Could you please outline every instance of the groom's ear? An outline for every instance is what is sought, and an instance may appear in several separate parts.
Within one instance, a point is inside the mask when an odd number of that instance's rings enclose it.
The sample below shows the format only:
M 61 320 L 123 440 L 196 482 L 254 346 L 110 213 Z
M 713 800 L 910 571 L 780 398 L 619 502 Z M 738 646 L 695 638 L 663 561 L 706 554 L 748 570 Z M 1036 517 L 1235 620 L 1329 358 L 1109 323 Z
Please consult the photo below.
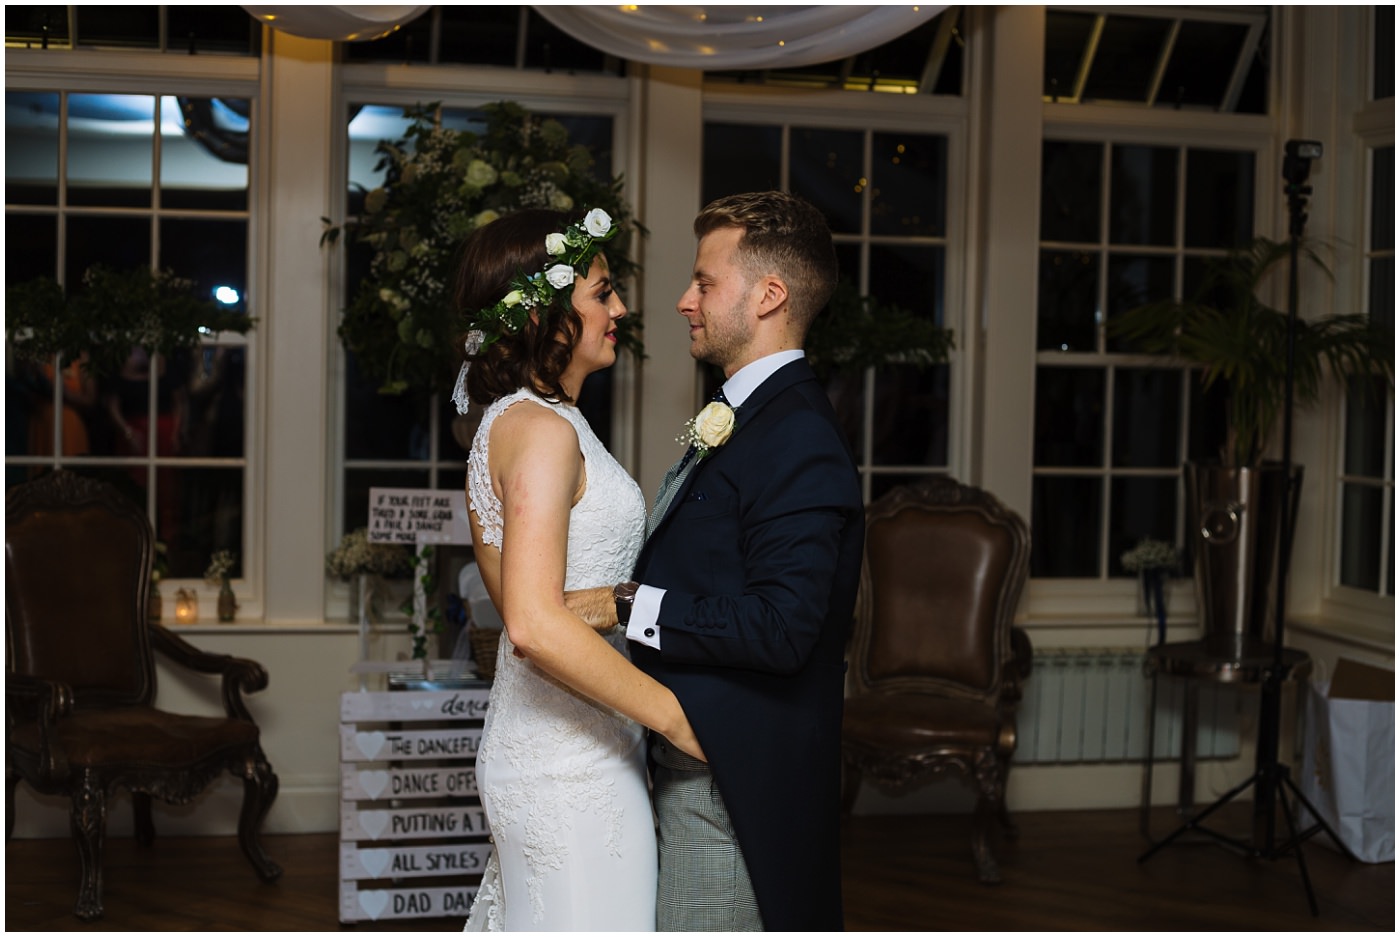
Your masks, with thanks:
M 759 278 L 756 287 L 759 294 L 758 303 L 758 314 L 761 319 L 781 309 L 786 305 L 788 297 L 788 289 L 784 280 L 776 275 L 769 275 Z

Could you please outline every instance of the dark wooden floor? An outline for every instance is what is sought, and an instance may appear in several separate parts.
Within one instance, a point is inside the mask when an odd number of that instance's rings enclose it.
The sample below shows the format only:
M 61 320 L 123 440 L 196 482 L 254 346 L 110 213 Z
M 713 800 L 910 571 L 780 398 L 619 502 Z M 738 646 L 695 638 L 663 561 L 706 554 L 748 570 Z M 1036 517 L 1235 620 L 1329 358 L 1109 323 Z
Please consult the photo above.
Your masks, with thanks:
M 1353 863 L 1316 841 L 1303 848 L 1322 915 L 1310 916 L 1296 860 L 1248 859 L 1205 839 L 1171 844 L 1143 864 L 1136 861 L 1144 846 L 1134 810 L 1021 814 L 1019 840 L 1000 845 L 1004 884 L 984 887 L 975 882 L 966 839 L 971 821 L 959 815 L 852 817 L 843 832 L 847 929 L 885 931 L 1008 931 L 1041 930 L 1095 931 L 1394 930 L 1394 866 Z M 459 930 L 462 921 L 440 919 L 341 926 L 337 911 L 337 835 L 267 836 L 267 849 L 287 871 L 277 885 L 259 884 L 232 839 L 169 838 L 143 850 L 125 838 L 107 843 L 104 919 L 86 925 L 72 916 L 77 858 L 68 840 L 10 841 L 6 847 L 5 927 L 7 931 L 190 930 Z M 1160 834 L 1172 829 L 1173 815 L 1164 810 L 1153 823 Z M 1232 833 L 1230 823 L 1214 827 Z

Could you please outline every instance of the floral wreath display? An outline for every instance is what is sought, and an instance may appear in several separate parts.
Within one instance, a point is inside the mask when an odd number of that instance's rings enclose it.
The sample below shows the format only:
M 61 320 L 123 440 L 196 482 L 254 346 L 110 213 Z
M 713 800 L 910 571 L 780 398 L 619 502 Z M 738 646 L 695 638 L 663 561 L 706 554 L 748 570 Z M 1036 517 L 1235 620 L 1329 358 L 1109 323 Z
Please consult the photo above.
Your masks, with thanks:
M 363 373 L 386 394 L 449 392 L 462 360 L 460 340 L 469 325 L 454 305 L 453 286 L 461 244 L 469 233 L 503 215 L 526 208 L 545 208 L 568 212 L 586 207 L 601 210 L 617 234 L 608 258 L 616 280 L 623 281 L 637 268 L 627 258 L 632 213 L 621 197 L 621 176 L 602 182 L 593 175 L 594 157 L 584 145 L 570 143 L 567 129 L 556 119 L 538 117 L 512 101 L 485 105 L 485 133 L 440 127 L 437 104 L 404 109 L 410 124 L 400 140 L 379 142 L 377 171 L 385 172 L 385 184 L 364 194 L 364 213 L 344 226 L 354 244 L 370 248 L 369 267 L 343 317 L 337 333 Z M 637 316 L 628 316 L 619 331 L 621 344 L 640 356 Z M 342 230 L 327 219 L 323 242 L 334 242 Z

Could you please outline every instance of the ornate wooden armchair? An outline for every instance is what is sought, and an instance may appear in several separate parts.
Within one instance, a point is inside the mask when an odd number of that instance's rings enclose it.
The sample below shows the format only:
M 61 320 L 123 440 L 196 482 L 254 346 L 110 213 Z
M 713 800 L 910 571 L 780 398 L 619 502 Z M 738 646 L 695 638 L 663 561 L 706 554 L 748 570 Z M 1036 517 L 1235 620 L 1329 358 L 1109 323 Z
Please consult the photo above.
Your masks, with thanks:
M 226 769 L 244 781 L 244 798 L 239 825 L 240 846 L 262 880 L 275 881 L 283 870 L 266 856 L 258 840 L 259 828 L 277 793 L 279 783 L 260 747 L 259 734 L 241 695 L 267 686 L 267 671 L 252 661 L 202 652 L 159 625 L 147 623 L 146 609 L 153 550 L 152 531 L 144 513 L 114 488 L 61 470 L 8 491 L 6 526 L 6 619 L 7 633 L 6 716 L 7 840 L 13 831 L 15 786 L 21 778 L 39 792 L 71 797 L 71 823 L 82 869 L 75 915 L 88 921 L 102 915 L 102 855 L 108 795 L 119 788 L 132 792 L 136 839 L 145 846 L 152 842 L 151 796 L 176 804 L 189 802 Z M 202 673 L 221 675 L 225 717 L 179 715 L 156 709 L 153 647 L 179 664 Z
M 851 651 L 851 696 L 846 702 L 843 731 L 844 807 L 851 810 L 863 777 L 890 794 L 904 794 L 933 780 L 940 773 L 954 769 L 974 782 L 978 793 L 972 843 L 978 878 L 987 884 L 1001 881 L 991 846 L 994 818 L 1015 834 L 1005 807 L 1005 785 L 1016 738 L 1015 712 L 1022 679 L 1029 674 L 1031 649 L 1027 635 L 1010 624 L 1029 569 L 1029 533 L 1023 520 L 988 493 L 942 476 L 892 490 L 868 507 L 866 552 Z

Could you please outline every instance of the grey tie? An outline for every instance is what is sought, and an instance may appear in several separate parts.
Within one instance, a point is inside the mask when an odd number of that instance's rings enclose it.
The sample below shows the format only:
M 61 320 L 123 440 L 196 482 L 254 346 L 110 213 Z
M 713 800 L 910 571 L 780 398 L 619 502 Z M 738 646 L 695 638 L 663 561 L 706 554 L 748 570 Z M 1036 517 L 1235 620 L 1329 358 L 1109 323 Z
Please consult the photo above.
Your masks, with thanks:
M 699 461 L 695 457 L 698 451 L 697 447 L 693 443 L 687 449 L 679 461 L 669 469 L 657 493 L 652 509 L 648 518 L 646 535 L 648 539 L 665 514 L 677 492 L 684 483 L 690 472 Z M 721 386 L 711 400 L 728 404 Z

